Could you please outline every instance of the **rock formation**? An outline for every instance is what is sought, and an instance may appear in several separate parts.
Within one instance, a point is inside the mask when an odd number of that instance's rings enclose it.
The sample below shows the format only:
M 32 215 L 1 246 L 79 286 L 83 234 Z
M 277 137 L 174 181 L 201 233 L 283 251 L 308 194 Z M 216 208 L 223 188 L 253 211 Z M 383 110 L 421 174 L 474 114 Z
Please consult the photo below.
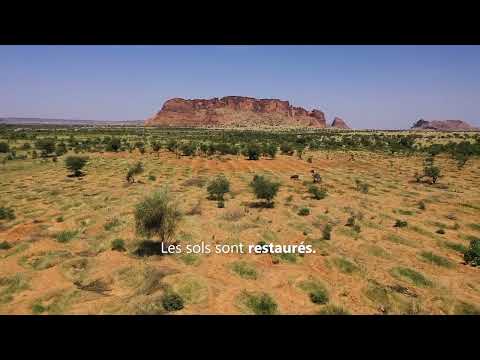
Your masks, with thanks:
M 171 99 L 165 102 L 161 110 L 154 116 L 144 123 L 148 126 L 197 127 L 261 127 L 265 126 L 284 127 L 303 127 L 326 128 L 326 120 L 323 112 L 316 109 L 308 111 L 303 108 L 291 106 L 289 102 L 276 99 L 259 99 L 237 96 L 228 96 L 221 98 L 188 100 L 179 98 Z
M 339 118 L 340 117 L 335 117 L 331 125 L 332 128 L 345 129 L 350 129 L 350 128 L 343 119 Z
M 421 119 L 414 123 L 411 129 L 416 130 L 426 130 L 449 131 L 459 131 L 478 130 L 469 124 L 461 120 L 438 120 L 428 121 Z

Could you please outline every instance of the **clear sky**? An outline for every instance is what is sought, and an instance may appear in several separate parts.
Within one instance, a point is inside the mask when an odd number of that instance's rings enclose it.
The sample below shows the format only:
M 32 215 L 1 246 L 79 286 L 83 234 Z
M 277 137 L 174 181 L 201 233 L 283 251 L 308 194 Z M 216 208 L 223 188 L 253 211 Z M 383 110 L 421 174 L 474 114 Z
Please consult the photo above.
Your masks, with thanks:
M 320 109 L 325 112 L 329 123 L 335 116 L 343 117 L 353 128 L 408 128 L 416 119 L 461 119 L 480 127 L 480 46 L 0 46 L 0 117 L 35 117 L 104 120 L 138 120 L 147 118 L 159 110 L 165 100 L 173 97 L 192 98 L 208 98 L 235 95 L 288 100 L 292 105 Z

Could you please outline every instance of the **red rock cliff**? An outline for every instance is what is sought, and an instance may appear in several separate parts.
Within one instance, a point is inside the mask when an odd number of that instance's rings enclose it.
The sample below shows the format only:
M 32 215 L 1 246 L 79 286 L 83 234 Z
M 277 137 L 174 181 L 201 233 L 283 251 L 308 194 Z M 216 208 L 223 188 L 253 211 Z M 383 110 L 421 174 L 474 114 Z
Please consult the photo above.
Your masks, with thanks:
M 161 110 L 153 117 L 146 121 L 146 125 L 153 126 L 190 126 L 194 127 L 211 126 L 231 126 L 238 127 L 261 126 L 291 126 L 325 128 L 326 124 L 324 113 L 315 109 L 310 112 L 300 107 L 292 107 L 289 102 L 276 99 L 259 99 L 237 96 L 229 96 L 221 98 L 188 100 L 179 98 L 171 99 L 165 102 Z

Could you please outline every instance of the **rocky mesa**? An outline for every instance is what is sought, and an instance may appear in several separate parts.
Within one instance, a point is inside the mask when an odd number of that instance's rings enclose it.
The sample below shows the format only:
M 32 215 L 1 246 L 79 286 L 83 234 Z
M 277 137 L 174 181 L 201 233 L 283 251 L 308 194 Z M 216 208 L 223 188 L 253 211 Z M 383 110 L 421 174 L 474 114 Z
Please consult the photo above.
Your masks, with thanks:
M 239 96 L 227 96 L 227 97 L 208 99 L 189 99 L 176 98 L 166 101 L 160 111 L 154 116 L 146 120 L 145 125 L 150 126 L 185 127 L 241 127 L 245 128 L 266 127 L 302 127 L 323 128 L 327 127 L 325 115 L 322 111 L 315 109 L 308 111 L 301 107 L 292 106 L 289 102 L 277 99 L 261 99 Z M 342 126 L 346 126 L 342 119 Z
M 448 131 L 467 131 L 478 130 L 466 122 L 461 120 L 436 120 L 428 121 L 421 119 L 414 123 L 411 129 L 416 130 L 425 130 Z

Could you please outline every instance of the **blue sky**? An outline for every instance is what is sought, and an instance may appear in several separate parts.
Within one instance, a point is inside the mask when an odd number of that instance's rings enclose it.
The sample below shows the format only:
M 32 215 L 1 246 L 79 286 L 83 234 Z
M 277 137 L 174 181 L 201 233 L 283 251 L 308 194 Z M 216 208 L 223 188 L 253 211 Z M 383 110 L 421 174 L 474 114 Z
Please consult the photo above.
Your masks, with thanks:
M 336 116 L 341 116 L 354 128 L 408 128 L 416 119 L 462 119 L 480 127 L 480 46 L 0 46 L 0 116 L 61 118 L 107 120 L 132 120 L 145 119 L 158 111 L 166 100 L 173 97 L 192 98 L 206 98 L 238 95 L 262 98 L 278 98 L 308 109 L 318 108 L 325 112 L 329 122 Z

